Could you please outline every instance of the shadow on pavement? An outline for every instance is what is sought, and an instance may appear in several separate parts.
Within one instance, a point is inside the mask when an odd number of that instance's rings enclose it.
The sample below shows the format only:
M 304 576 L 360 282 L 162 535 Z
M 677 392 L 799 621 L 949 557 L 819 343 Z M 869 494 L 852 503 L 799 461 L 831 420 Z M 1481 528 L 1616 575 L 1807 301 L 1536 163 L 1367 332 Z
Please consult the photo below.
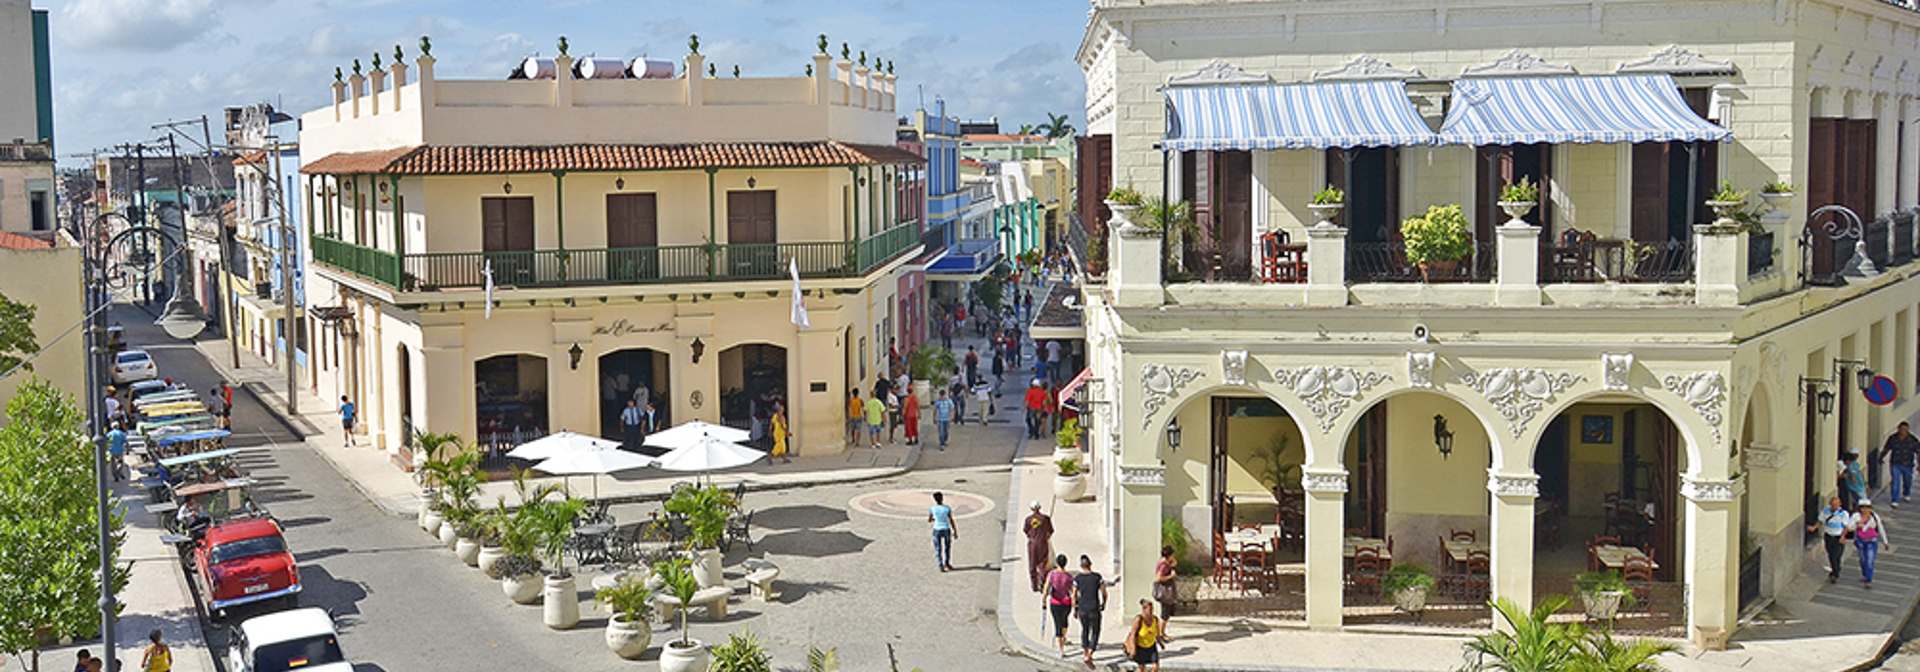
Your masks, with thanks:
M 849 517 L 846 511 L 819 505 L 797 505 L 761 509 L 753 514 L 753 523 L 758 526 L 776 530 L 794 530 L 823 528 L 848 521 Z
M 862 552 L 873 541 L 846 531 L 825 532 L 814 530 L 799 530 L 768 535 L 755 544 L 756 548 L 768 555 L 786 555 L 817 558 Z
M 280 519 L 278 521 L 283 528 L 290 528 L 327 523 L 332 521 L 332 518 L 323 516 L 307 516 L 298 518 Z
M 302 586 L 301 605 L 325 608 L 334 614 L 337 626 L 343 634 L 360 622 L 357 604 L 368 596 L 363 584 L 335 577 L 327 568 L 315 565 L 303 565 L 299 568 Z

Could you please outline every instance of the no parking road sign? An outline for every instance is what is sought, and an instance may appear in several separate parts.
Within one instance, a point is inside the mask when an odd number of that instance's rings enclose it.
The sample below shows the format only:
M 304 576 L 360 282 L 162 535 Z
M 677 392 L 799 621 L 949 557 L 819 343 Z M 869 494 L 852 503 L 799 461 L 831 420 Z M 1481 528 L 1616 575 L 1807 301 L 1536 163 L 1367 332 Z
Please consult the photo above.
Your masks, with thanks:
M 1869 387 L 1863 391 L 1864 396 L 1870 403 L 1883 406 L 1892 403 L 1898 396 L 1897 384 L 1889 378 L 1884 376 L 1876 376 Z

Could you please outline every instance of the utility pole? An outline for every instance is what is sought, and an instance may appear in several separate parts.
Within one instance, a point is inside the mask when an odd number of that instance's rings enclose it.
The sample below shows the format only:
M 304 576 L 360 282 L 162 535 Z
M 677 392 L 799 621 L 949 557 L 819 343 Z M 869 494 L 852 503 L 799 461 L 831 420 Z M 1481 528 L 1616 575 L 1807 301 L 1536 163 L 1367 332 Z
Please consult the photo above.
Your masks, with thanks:
M 286 193 L 282 187 L 281 156 L 283 146 L 276 136 L 272 136 L 271 152 L 273 184 L 273 191 L 280 215 L 280 243 L 279 247 L 283 308 L 283 314 L 286 326 L 284 330 L 286 346 L 286 394 L 287 410 L 290 415 L 298 415 L 298 394 L 297 367 L 295 359 L 296 345 L 295 336 L 301 324 L 295 308 L 292 267 L 294 262 L 293 229 L 286 205 Z
M 238 370 L 241 366 L 236 328 L 237 299 L 234 295 L 233 272 L 231 256 L 231 247 L 233 243 L 232 229 L 227 226 L 226 222 L 218 221 L 216 237 L 221 277 L 215 288 L 219 295 L 220 314 L 224 334 L 229 342 L 232 369 Z M 209 179 L 209 184 L 214 194 L 218 195 L 220 186 L 219 175 L 212 162 L 218 157 L 211 140 L 210 129 L 207 117 L 202 114 L 197 121 L 202 128 L 202 140 L 198 143 L 204 154 L 204 163 Z M 194 139 L 179 130 L 180 126 L 190 124 L 196 120 L 168 121 L 152 126 L 157 130 L 163 128 L 168 129 L 170 145 L 177 134 L 193 144 Z

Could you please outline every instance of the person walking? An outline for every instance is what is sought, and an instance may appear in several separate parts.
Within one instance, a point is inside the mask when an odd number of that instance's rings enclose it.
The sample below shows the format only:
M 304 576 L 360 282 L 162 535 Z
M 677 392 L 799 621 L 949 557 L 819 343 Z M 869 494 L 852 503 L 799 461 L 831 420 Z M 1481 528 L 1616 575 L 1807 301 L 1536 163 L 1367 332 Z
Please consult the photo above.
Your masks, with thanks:
M 1820 511 L 1815 523 L 1808 525 L 1807 532 L 1820 530 L 1829 562 L 1828 584 L 1835 583 L 1841 571 L 1845 537 L 1852 520 L 1851 514 L 1845 510 L 1841 497 L 1837 495 L 1830 498 L 1828 505 Z
M 1843 502 L 1850 503 L 1868 499 L 1869 495 L 1866 477 L 1857 452 L 1847 451 L 1842 455 L 1841 474 L 1840 479 L 1844 490 L 1843 495 L 1849 495 Z
M 1057 648 L 1062 659 L 1069 657 L 1066 641 L 1066 633 L 1069 621 L 1072 616 L 1074 584 L 1073 576 L 1067 570 L 1068 557 L 1063 554 L 1056 555 L 1045 578 L 1045 601 L 1054 621 Z
M 849 448 L 858 446 L 864 433 L 865 404 L 861 401 L 858 389 L 849 391 L 847 411 L 848 439 Z
M 934 492 L 932 496 L 934 504 L 930 509 L 928 520 L 931 524 L 936 561 L 939 570 L 944 573 L 952 570 L 951 559 L 952 542 L 957 538 L 957 530 L 953 524 L 951 507 L 944 503 L 943 492 Z
M 1047 392 L 1041 385 L 1041 380 L 1037 378 L 1032 380 L 1024 398 L 1027 427 L 1027 438 L 1032 439 L 1042 438 L 1041 433 L 1042 423 L 1046 415 L 1047 397 Z
M 900 427 L 903 423 L 903 405 L 900 390 L 891 386 L 885 397 L 887 410 L 887 442 L 890 446 L 895 443 Z
M 1156 565 L 1152 589 L 1152 598 L 1161 604 L 1163 613 L 1169 618 L 1173 615 L 1177 600 L 1176 578 L 1177 560 L 1174 556 L 1174 549 L 1170 546 L 1162 546 L 1161 556 Z
M 346 446 L 351 448 L 354 444 L 354 428 L 356 416 L 356 406 L 348 397 L 343 395 L 338 410 L 342 423 Z
M 149 634 L 150 645 L 146 648 L 142 658 L 141 667 L 145 672 L 171 672 L 171 650 L 162 640 L 162 632 L 158 629 L 152 629 Z
M 1912 435 L 1908 422 L 1902 421 L 1898 425 L 1895 433 L 1887 439 L 1882 452 L 1887 455 L 1891 474 L 1890 486 L 1891 506 L 1897 509 L 1903 499 L 1911 499 L 1911 490 L 1916 463 L 1916 457 L 1920 455 L 1920 439 Z
M 956 407 L 947 390 L 942 389 L 938 394 L 937 399 L 933 402 L 934 416 L 938 431 L 939 447 L 943 451 L 948 444 L 950 427 L 956 416 Z
M 1159 672 L 1159 648 L 1161 644 L 1170 643 L 1171 639 L 1165 632 L 1166 621 L 1155 614 L 1153 601 L 1145 598 L 1140 599 L 1141 610 L 1131 622 L 1124 645 L 1129 658 L 1144 672 Z
M 977 419 L 982 426 L 986 425 L 989 418 L 995 414 L 992 395 L 992 386 L 982 380 L 977 379 L 972 388 L 975 403 Z
M 1080 570 L 1073 580 L 1074 589 L 1073 602 L 1081 628 L 1081 646 L 1084 663 L 1090 668 L 1094 668 L 1093 655 L 1098 646 L 1103 612 L 1109 597 L 1104 577 L 1093 569 L 1091 558 L 1082 554 L 1079 559 Z
M 963 364 L 966 379 L 970 382 L 978 378 L 978 371 L 980 358 L 974 346 L 969 345 L 966 353 L 963 359 Z
M 113 481 L 117 482 L 125 480 L 127 473 L 127 466 L 123 459 L 126 452 L 128 436 L 126 432 L 118 421 L 113 421 L 110 430 L 106 433 L 109 470 Z
M 625 408 L 620 415 L 623 431 L 624 442 L 628 450 L 636 450 L 640 447 L 643 440 L 642 432 L 643 414 L 635 401 L 629 399 Z
M 770 456 L 780 458 L 783 463 L 790 463 L 789 450 L 789 442 L 791 437 L 783 403 L 776 402 L 771 421 L 772 442 L 773 448 Z
M 1042 589 L 1043 581 L 1047 573 L 1050 548 L 1050 539 L 1054 529 L 1049 516 L 1042 512 L 1040 503 L 1035 499 L 1030 506 L 1031 513 L 1023 522 L 1022 530 L 1027 539 L 1027 553 L 1029 577 L 1032 591 L 1038 592 Z
M 1892 547 L 1882 520 L 1873 510 L 1871 500 L 1862 499 L 1857 502 L 1858 512 L 1852 516 L 1850 529 L 1853 533 L 1855 547 L 1858 552 L 1864 588 L 1871 589 L 1878 552 L 1882 546 L 1891 551 Z
M 1004 375 L 1007 369 L 1006 363 L 1007 359 L 1003 349 L 996 347 L 993 357 L 991 368 L 991 372 L 994 378 L 994 389 L 996 397 L 1000 395 L 1004 380 Z
M 865 419 L 872 449 L 880 449 L 880 434 L 887 421 L 887 405 L 877 396 L 868 399 L 865 408 Z
M 909 445 L 919 445 L 920 411 L 919 412 L 920 403 L 918 397 L 909 387 L 906 395 L 901 404 L 901 421 L 904 428 L 905 441 Z

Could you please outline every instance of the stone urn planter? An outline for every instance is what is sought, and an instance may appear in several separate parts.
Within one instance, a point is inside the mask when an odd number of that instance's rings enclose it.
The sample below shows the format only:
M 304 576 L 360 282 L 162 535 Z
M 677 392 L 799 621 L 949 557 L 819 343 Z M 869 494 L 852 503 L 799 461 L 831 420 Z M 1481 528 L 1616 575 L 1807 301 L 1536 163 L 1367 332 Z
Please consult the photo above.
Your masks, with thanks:
M 709 548 L 690 551 L 691 569 L 701 589 L 725 584 L 721 562 L 721 553 L 716 549 Z
M 707 651 L 699 640 L 675 638 L 670 640 L 663 646 L 660 658 L 660 671 L 665 672 L 705 672 L 708 668 L 710 659 Z
M 912 381 L 912 389 L 918 403 L 921 408 L 929 408 L 933 399 L 931 381 L 922 379 L 916 379 Z
M 609 650 L 624 659 L 631 660 L 640 659 L 651 643 L 651 626 L 646 620 L 629 620 L 626 614 L 615 614 L 609 619 L 605 632 L 605 641 Z
M 454 551 L 462 562 L 471 567 L 477 567 L 479 554 L 481 548 L 478 541 L 464 537 L 460 537 L 456 539 Z
M 1085 460 L 1077 446 L 1071 446 L 1063 447 L 1056 445 L 1050 457 L 1050 461 L 1057 463 L 1061 460 L 1066 459 L 1080 460 L 1083 464 Z
M 442 544 L 451 549 L 455 549 L 458 539 L 458 531 L 455 525 L 443 522 L 438 528 L 438 536 Z
M 1591 619 L 1610 621 L 1615 618 L 1626 594 L 1624 591 L 1596 591 L 1594 592 L 1582 592 L 1581 597 L 1585 612 Z
M 1394 593 L 1393 600 L 1396 608 L 1407 613 L 1416 614 L 1423 612 L 1429 596 L 1430 589 L 1425 586 L 1411 586 Z
M 1336 227 L 1332 220 L 1344 209 L 1344 203 L 1318 203 L 1308 205 L 1309 210 L 1313 212 L 1317 223 L 1313 226 L 1320 227 Z
M 1130 227 L 1137 226 L 1137 216 L 1143 206 L 1137 205 L 1123 204 L 1110 200 L 1103 201 L 1112 214 L 1109 225 L 1113 227 Z
M 1732 201 L 1711 200 L 1704 202 L 1708 207 L 1714 211 L 1717 220 L 1716 224 L 1726 221 L 1728 222 L 1732 221 L 1734 215 L 1744 203 L 1744 201 Z
M 541 575 L 537 574 L 503 575 L 500 580 L 503 593 L 517 604 L 531 604 L 540 598 L 543 582 Z
M 481 570 L 488 578 L 499 579 L 500 575 L 495 565 L 504 555 L 504 551 L 501 547 L 482 545 L 477 552 L 475 566 Z
M 1791 203 L 1797 192 L 1763 192 L 1759 194 L 1770 210 L 1783 210 Z
M 1087 477 L 1083 471 L 1072 475 L 1056 475 L 1053 484 L 1053 490 L 1056 497 L 1062 501 L 1077 501 L 1085 496 L 1088 488 Z
M 419 524 L 428 534 L 437 536 L 440 528 L 443 521 L 443 517 L 440 511 L 430 506 L 423 506 L 419 516 Z
M 1537 206 L 1537 201 L 1501 201 L 1496 203 L 1510 219 L 1506 222 L 1504 226 L 1517 227 L 1532 226 L 1523 219 Z
M 549 575 L 544 579 L 543 602 L 543 615 L 545 624 L 552 629 L 563 630 L 575 627 L 580 620 L 578 593 L 576 581 L 571 574 L 557 576 Z
M 1175 576 L 1175 588 L 1176 602 L 1180 604 L 1197 604 L 1199 600 L 1199 592 L 1205 580 L 1205 576 Z

